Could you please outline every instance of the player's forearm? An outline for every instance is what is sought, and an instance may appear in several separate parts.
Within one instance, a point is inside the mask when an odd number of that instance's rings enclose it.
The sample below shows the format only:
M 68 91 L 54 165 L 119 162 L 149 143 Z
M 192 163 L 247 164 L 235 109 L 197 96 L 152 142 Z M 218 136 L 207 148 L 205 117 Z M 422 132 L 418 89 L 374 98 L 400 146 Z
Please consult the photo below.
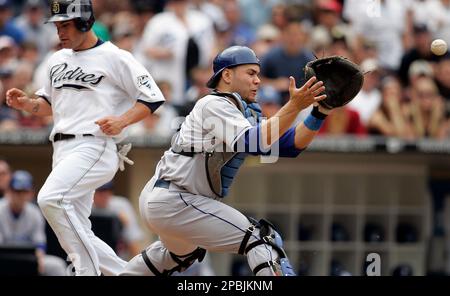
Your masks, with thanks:
M 274 116 L 267 120 L 261 123 L 261 133 L 262 141 L 264 148 L 268 148 L 280 138 L 292 125 L 295 121 L 300 110 L 300 109 L 290 101 L 280 109 Z
M 318 131 L 314 131 L 308 128 L 302 123 L 301 123 L 296 126 L 295 142 L 295 147 L 298 149 L 305 149 L 312 141 L 316 135 L 317 135 Z
M 321 127 L 327 115 L 319 110 L 319 107 L 314 107 L 312 111 L 304 121 L 296 126 L 295 141 L 295 147 L 298 149 L 305 149 L 312 141 L 317 134 Z
M 122 124 L 122 128 L 124 128 L 130 125 L 140 121 L 151 114 L 151 112 L 149 108 L 143 104 L 139 102 L 137 102 L 132 108 L 122 115 L 120 116 L 120 120 Z
M 43 117 L 52 115 L 52 109 L 48 102 L 44 99 L 40 97 L 34 99 L 30 98 L 24 103 L 23 110 L 27 112 L 36 116 Z

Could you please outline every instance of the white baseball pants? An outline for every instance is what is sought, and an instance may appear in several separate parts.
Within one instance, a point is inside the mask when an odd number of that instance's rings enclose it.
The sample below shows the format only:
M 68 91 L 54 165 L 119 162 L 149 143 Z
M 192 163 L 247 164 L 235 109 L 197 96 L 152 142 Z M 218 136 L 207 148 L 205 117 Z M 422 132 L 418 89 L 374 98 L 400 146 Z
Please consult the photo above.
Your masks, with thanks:
M 109 138 L 84 137 L 77 139 L 57 141 L 53 145 L 54 150 L 53 157 L 53 169 L 38 195 L 38 203 L 46 219 L 58 238 L 59 242 L 70 258 L 75 269 L 76 275 L 100 275 L 100 271 L 105 275 L 117 275 L 127 263 L 118 257 L 112 249 L 92 232 L 90 218 L 93 201 L 93 196 L 95 189 L 109 181 L 113 178 L 118 168 L 118 160 L 116 144 Z

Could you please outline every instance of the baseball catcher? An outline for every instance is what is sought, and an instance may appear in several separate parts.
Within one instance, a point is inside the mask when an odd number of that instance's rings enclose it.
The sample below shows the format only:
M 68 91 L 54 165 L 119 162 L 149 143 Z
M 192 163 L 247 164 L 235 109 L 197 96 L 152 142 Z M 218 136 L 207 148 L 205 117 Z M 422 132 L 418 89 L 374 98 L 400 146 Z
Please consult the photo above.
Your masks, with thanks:
M 275 115 L 267 120 L 261 120 L 261 110 L 257 101 L 257 92 L 260 85 L 260 61 L 249 47 L 234 46 L 224 50 L 213 60 L 214 73 L 206 85 L 214 91 L 198 101 L 173 139 L 171 147 L 164 154 L 158 164 L 154 175 L 142 191 L 140 199 L 140 208 L 142 216 L 149 228 L 159 236 L 159 240 L 153 243 L 128 263 L 122 275 L 170 275 L 175 271 L 183 271 L 196 260 L 201 261 L 207 251 L 240 254 L 246 256 L 250 268 L 257 276 L 290 276 L 295 274 L 283 246 L 282 236 L 271 222 L 264 219 L 258 221 L 246 216 L 236 209 L 225 204 L 225 199 L 241 165 L 247 155 L 268 155 L 267 148 L 279 157 L 296 158 L 312 141 L 330 110 L 345 104 L 355 96 L 362 84 L 362 77 L 358 68 L 344 59 L 337 57 L 317 60 L 309 64 L 306 70 L 307 82 L 297 89 L 294 77 L 290 77 L 289 100 Z M 302 123 L 294 124 L 299 112 L 312 104 L 317 105 Z

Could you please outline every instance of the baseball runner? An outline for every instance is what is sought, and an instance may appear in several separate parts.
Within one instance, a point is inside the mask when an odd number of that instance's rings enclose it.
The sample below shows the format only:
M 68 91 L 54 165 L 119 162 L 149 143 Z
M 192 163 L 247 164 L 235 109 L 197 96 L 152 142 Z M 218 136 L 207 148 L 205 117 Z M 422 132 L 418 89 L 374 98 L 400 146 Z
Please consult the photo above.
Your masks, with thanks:
M 197 259 L 201 262 L 207 251 L 237 253 L 247 256 L 248 263 L 254 274 L 259 276 L 276 275 L 295 275 L 283 248 L 282 238 L 269 221 L 265 220 L 256 221 L 222 202 L 239 168 L 247 154 L 264 155 L 276 146 L 280 157 L 297 157 L 313 139 L 330 110 L 320 104 L 326 97 L 324 83 L 313 76 L 300 88 L 296 88 L 294 77 L 290 78 L 290 99 L 275 116 L 266 121 L 260 121 L 260 109 L 255 99 L 260 83 L 260 63 L 254 52 L 247 47 L 235 46 L 222 51 L 214 60 L 214 74 L 207 84 L 214 92 L 199 100 L 175 136 L 171 148 L 165 152 L 157 166 L 155 174 L 142 191 L 140 198 L 141 215 L 150 229 L 161 238 L 128 263 L 122 275 L 169 275 L 176 271 L 183 271 Z M 292 127 L 298 112 L 312 104 L 316 105 L 304 122 Z
M 130 54 L 119 49 L 113 44 L 99 40 L 91 29 L 95 20 L 91 0 L 56 0 L 51 3 L 51 18 L 47 21 L 55 24 L 63 49 L 55 53 L 49 62 L 46 84 L 36 93 L 37 99 L 30 98 L 22 90 L 12 89 L 7 92 L 7 104 L 19 110 L 23 110 L 39 116 L 53 115 L 54 126 L 49 138 L 53 143 L 53 169 L 38 195 L 38 203 L 44 215 L 73 264 L 76 275 L 117 275 L 127 263 L 117 256 L 112 249 L 92 232 L 89 217 L 93 201 L 94 190 L 112 179 L 118 168 L 123 166 L 123 161 L 129 162 L 125 155 L 130 146 L 118 150 L 116 144 L 124 138 L 126 127 L 142 119 L 158 108 L 164 101 L 163 96 L 150 75 Z

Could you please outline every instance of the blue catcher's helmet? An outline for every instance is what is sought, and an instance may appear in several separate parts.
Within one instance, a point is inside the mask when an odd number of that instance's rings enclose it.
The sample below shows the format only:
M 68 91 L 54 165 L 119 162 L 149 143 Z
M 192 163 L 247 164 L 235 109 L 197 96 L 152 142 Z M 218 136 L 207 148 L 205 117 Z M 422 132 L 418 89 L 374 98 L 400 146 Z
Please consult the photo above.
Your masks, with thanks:
M 239 65 L 250 64 L 255 64 L 260 65 L 260 61 L 252 49 L 244 46 L 233 46 L 226 49 L 220 53 L 216 56 L 213 62 L 213 66 L 214 74 L 207 83 L 207 87 L 211 88 L 215 88 L 221 76 L 222 71 L 227 68 L 231 68 Z
M 91 0 L 52 0 L 50 6 L 51 12 L 51 16 L 45 23 L 64 21 L 75 20 L 75 25 L 78 30 L 82 32 L 88 32 L 92 27 L 95 21 L 95 19 Z

